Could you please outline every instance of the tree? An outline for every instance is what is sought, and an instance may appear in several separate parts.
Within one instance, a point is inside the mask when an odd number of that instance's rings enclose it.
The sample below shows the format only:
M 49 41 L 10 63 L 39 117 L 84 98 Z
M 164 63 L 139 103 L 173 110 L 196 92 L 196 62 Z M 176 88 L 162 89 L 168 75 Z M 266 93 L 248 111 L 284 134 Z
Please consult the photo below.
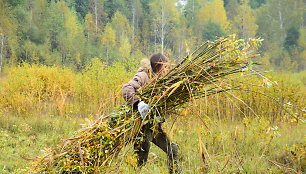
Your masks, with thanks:
M 228 19 L 230 19 L 232 21 L 237 14 L 238 13 L 238 9 L 239 5 L 238 0 L 224 0 L 225 4 L 224 4 L 226 11 Z
M 300 49 L 299 57 L 298 60 L 299 70 L 305 70 L 306 68 L 306 29 L 304 28 L 302 29 L 300 29 L 300 36 L 298 41 L 298 45 Z
M 256 17 L 257 17 L 256 22 L 259 26 L 258 30 L 257 35 L 263 38 L 265 41 L 263 45 L 263 50 L 271 53 L 274 48 L 270 46 L 276 44 L 277 44 L 279 48 L 286 48 L 286 50 L 281 50 L 287 52 L 285 55 L 289 56 L 276 57 L 276 56 L 271 57 L 271 61 L 273 66 L 282 66 L 278 62 L 287 62 L 281 64 L 284 65 L 289 62 L 297 64 L 301 64 L 303 58 L 300 56 L 303 51 L 303 49 L 298 45 L 299 35 L 300 28 L 303 26 L 303 7 L 304 5 L 302 0 L 294 0 L 296 1 L 284 0 L 280 1 L 276 0 L 270 0 L 264 5 L 259 8 Z M 301 70 L 302 65 L 297 68 Z M 286 58 L 286 61 L 281 60 Z M 296 67 L 295 65 L 292 67 Z
M 182 15 L 180 18 L 178 25 L 177 23 L 177 27 L 175 27 L 171 33 L 171 38 L 173 38 L 172 41 L 171 46 L 172 44 L 171 50 L 173 54 L 172 56 L 174 56 L 178 58 L 183 58 L 181 57 L 185 56 L 186 52 L 185 50 L 186 42 L 185 42 L 188 37 L 192 37 L 189 34 L 188 29 L 186 23 L 186 18 Z
M 88 41 L 91 41 L 95 34 L 96 29 L 95 28 L 95 23 L 93 17 L 91 13 L 87 13 L 89 14 L 86 14 L 85 21 L 85 29 Z
M 131 40 L 132 36 L 132 29 L 127 18 L 120 12 L 118 10 L 118 13 L 117 11 L 112 19 L 111 25 L 112 27 L 115 31 L 116 35 L 116 39 L 117 43 L 121 43 L 119 42 L 123 39 L 120 37 L 124 36 Z
M 177 23 L 179 18 L 179 13 L 175 6 L 175 0 L 154 0 L 150 5 L 151 12 L 153 17 L 154 34 L 155 40 L 155 50 L 157 49 L 156 45 L 158 39 L 161 45 L 161 51 L 163 54 L 167 38 L 167 36 Z
M 128 59 L 129 55 L 130 57 L 131 49 L 131 44 L 129 43 L 129 39 L 127 37 L 123 35 L 121 38 L 120 44 L 119 51 L 120 54 L 123 59 Z
M 0 1 L 0 72 L 2 72 L 3 66 L 5 62 L 4 58 L 8 58 L 11 65 L 14 65 L 17 61 L 17 51 L 18 47 L 17 40 L 16 32 L 17 26 L 15 22 L 15 20 L 12 13 L 11 14 L 10 8 L 6 2 L 4 1 Z
M 78 54 L 83 53 L 82 49 L 84 48 L 84 37 L 82 28 L 77 21 L 77 18 L 74 12 L 69 9 L 64 1 L 61 1 L 57 3 L 57 4 L 63 16 L 64 22 L 64 24 L 63 31 L 60 32 L 58 40 L 59 47 L 58 47 L 61 54 L 62 61 L 62 65 L 73 65 L 77 67 L 77 69 L 80 69 L 84 60 L 80 59 L 84 56 Z
M 249 3 L 250 7 L 254 9 L 261 7 L 262 5 L 266 3 L 266 0 L 250 0 Z
M 299 32 L 297 28 L 296 27 L 292 27 L 288 29 L 287 32 L 286 39 L 285 37 L 284 47 L 288 50 L 293 47 L 297 46 L 299 38 L 300 33 Z
M 206 40 L 212 40 L 210 41 L 214 40 L 219 37 L 224 36 L 225 36 L 225 32 L 220 25 L 220 24 L 214 22 L 210 20 L 210 21 L 207 22 L 207 24 L 205 24 L 203 28 L 202 35 L 205 41 Z
M 116 42 L 116 34 L 114 30 L 112 29 L 111 24 L 108 23 L 106 26 L 103 34 L 102 37 L 103 44 L 106 50 L 106 61 L 109 62 L 109 54 L 111 49 L 115 46 Z
M 97 33 L 101 31 L 102 29 L 103 23 L 107 21 L 105 19 L 106 15 L 103 8 L 104 8 L 104 0 L 89 0 L 89 11 L 92 15 L 94 20 L 95 28 L 95 33 Z
M 208 4 L 204 6 L 200 9 L 199 10 L 197 16 L 197 24 L 201 26 L 199 27 L 202 28 L 202 26 L 210 21 L 212 21 L 219 24 L 225 31 L 228 30 L 229 26 L 229 21 L 228 21 L 226 13 L 223 2 L 222 0 L 211 0 L 213 1 L 206 3 Z
M 283 45 L 286 36 L 286 32 L 290 27 L 294 26 L 298 28 L 302 26 L 303 20 L 303 14 L 302 10 L 303 2 L 300 0 L 293 1 L 289 0 L 281 0 L 283 1 L 275 0 L 269 0 L 267 4 L 258 9 L 256 17 L 256 22 L 259 27 L 258 30 L 258 35 L 271 42 L 276 42 L 280 45 Z
M 131 16 L 131 0 L 115 0 L 117 1 L 111 0 L 105 0 L 104 3 L 104 8 L 106 13 L 109 20 L 113 18 L 114 15 L 118 12 L 119 12 L 128 18 L 132 17 Z
M 88 12 L 89 8 L 89 0 L 74 0 L 74 8 L 78 15 L 79 19 L 84 19 Z
M 131 50 L 135 50 L 135 47 L 139 45 L 135 44 L 137 43 L 137 40 L 136 40 L 138 33 L 137 35 L 137 31 L 139 31 L 139 25 L 142 14 L 141 8 L 142 8 L 141 4 L 139 0 L 132 0 L 132 41 L 131 39 L 132 43 L 132 44 L 134 48 Z
M 248 0 L 241 0 L 241 4 L 238 8 L 238 14 L 234 17 L 233 21 L 234 25 L 234 29 L 233 30 L 242 38 L 246 40 L 255 36 L 258 27 L 255 23 L 255 17 L 252 10 L 251 9 L 248 5 Z
M 145 20 L 142 25 L 141 32 L 140 31 L 141 35 L 142 45 L 143 45 L 142 49 L 145 54 L 149 54 L 150 38 L 150 33 L 149 24 L 147 20 Z
M 189 0 L 186 5 L 184 9 L 184 15 L 186 18 L 187 26 L 190 27 L 194 25 L 196 17 L 196 13 L 197 14 L 199 9 L 201 8 L 199 0 Z

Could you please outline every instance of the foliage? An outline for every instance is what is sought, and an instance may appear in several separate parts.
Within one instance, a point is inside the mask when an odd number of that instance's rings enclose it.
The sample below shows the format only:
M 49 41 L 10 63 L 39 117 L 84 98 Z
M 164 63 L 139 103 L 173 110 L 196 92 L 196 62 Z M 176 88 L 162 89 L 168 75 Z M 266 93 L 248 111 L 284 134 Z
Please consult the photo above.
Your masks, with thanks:
M 203 33 L 202 35 L 205 40 L 213 40 L 217 38 L 225 36 L 225 31 L 222 30 L 221 26 L 217 23 L 215 23 L 211 21 L 210 21 L 205 25 L 204 25 L 203 29 Z
M 50 68 L 45 66 L 33 65 L 25 64 L 23 66 L 12 68 L 7 72 L 8 76 L 7 80 L 1 85 L 3 89 L 1 91 L 2 95 L 0 104 L 1 108 L 6 109 L 22 114 L 27 111 L 31 108 L 30 110 L 40 110 L 45 109 L 44 103 L 48 103 L 50 101 L 56 101 L 60 102 L 65 96 L 71 92 L 74 86 L 72 79 L 74 79 L 74 75 L 72 71 L 67 69 L 62 69 L 58 67 L 54 67 Z M 59 104 L 57 107 L 61 107 Z
M 1 95 L 0 102 L 0 106 L 4 111 L 11 112 L 21 115 L 32 113 L 53 111 L 49 114 L 70 114 L 83 112 L 84 115 L 89 109 L 87 103 L 97 108 L 97 112 L 105 111 L 110 106 L 116 106 L 121 100 L 121 86 L 124 81 L 132 75 L 124 69 L 126 68 L 119 63 L 111 67 L 104 64 L 97 58 L 92 60 L 91 64 L 87 66 L 83 73 L 75 74 L 72 70 L 67 68 L 63 69 L 59 67 L 50 67 L 38 65 L 33 65 L 25 64 L 18 67 L 6 69 L 7 79 L 0 84 L 0 91 Z M 53 113 L 56 109 L 57 112 Z
M 300 0 L 293 1 L 286 0 L 188 0 L 185 4 L 181 2 L 160 0 L 135 0 L 121 1 L 99 0 L 65 0 L 61 1 L 39 0 L 26 1 L 22 0 L 15 0 L 11 1 L 1 1 L 0 8 L 0 59 L 0 67 L 16 66 L 24 62 L 31 63 L 37 63 L 50 66 L 55 65 L 67 66 L 81 72 L 95 57 L 101 58 L 109 64 L 121 62 L 134 57 L 148 56 L 155 52 L 162 52 L 176 60 L 188 55 L 190 50 L 194 49 L 198 43 L 215 37 L 214 35 L 220 36 L 224 33 L 234 33 L 246 40 L 252 37 L 258 36 L 264 39 L 262 54 L 270 62 L 268 67 L 277 70 L 301 71 L 305 69 L 304 52 L 305 48 L 297 43 L 304 42 L 303 32 L 304 28 L 303 13 L 304 1 Z M 273 55 L 276 44 L 281 54 Z M 288 68 L 282 66 L 288 63 L 293 65 Z M 121 46 L 126 48 L 120 50 Z

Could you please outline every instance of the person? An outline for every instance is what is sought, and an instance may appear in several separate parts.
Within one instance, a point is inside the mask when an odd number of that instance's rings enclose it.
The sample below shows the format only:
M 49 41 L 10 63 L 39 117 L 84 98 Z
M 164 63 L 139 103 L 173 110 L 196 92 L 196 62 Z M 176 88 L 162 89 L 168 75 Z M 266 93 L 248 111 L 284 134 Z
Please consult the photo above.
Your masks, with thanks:
M 146 119 L 145 118 L 149 111 L 149 105 L 139 99 L 136 95 L 136 91 L 141 87 L 149 83 L 152 78 L 157 78 L 167 72 L 166 71 L 168 61 L 167 57 L 160 53 L 154 53 L 149 59 L 145 59 L 141 61 L 141 66 L 135 75 L 132 80 L 122 86 L 122 94 L 127 104 L 131 105 L 134 110 L 138 110 L 140 114 L 142 119 Z M 153 143 L 163 150 L 167 155 L 168 165 L 169 169 L 169 173 L 181 173 L 178 163 L 178 145 L 172 142 L 163 130 L 160 122 L 158 123 L 154 132 L 149 128 L 145 126 L 142 132 L 145 138 L 139 143 L 135 143 L 134 148 L 138 158 L 138 166 L 141 167 L 147 162 L 150 148 L 151 142 Z

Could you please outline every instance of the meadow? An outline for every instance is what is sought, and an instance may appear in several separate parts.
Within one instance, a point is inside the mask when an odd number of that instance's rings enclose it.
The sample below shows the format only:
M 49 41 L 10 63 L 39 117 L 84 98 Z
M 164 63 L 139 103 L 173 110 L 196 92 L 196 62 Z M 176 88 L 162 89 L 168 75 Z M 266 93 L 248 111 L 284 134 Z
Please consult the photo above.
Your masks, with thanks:
M 255 74 L 251 76 L 244 74 L 234 79 L 245 84 L 243 90 L 218 94 L 192 102 L 188 107 L 181 109 L 177 114 L 170 117 L 163 126 L 171 139 L 179 145 L 181 165 L 184 173 L 302 173 L 306 171 L 306 153 L 305 149 L 306 143 L 305 109 L 306 105 L 305 96 L 306 92 L 306 72 L 294 73 L 271 73 Z M 33 65 L 24 64 L 18 67 L 6 68 L 0 79 L 0 173 L 25 173 L 25 168 L 30 167 L 31 159 L 42 154 L 44 149 L 55 146 L 63 139 L 73 136 L 75 131 L 87 126 L 102 115 L 108 114 L 116 107 L 124 103 L 121 94 L 121 85 L 130 80 L 138 65 L 131 65 L 130 70 L 126 70 L 125 66 L 119 63 L 112 66 L 108 66 L 98 59 L 94 59 L 82 72 L 77 73 L 70 69 L 55 66 Z M 131 146 L 123 150 L 113 166 L 110 166 L 110 173 L 167 173 L 166 155 L 153 144 L 147 165 L 140 170 L 136 166 L 136 159 Z

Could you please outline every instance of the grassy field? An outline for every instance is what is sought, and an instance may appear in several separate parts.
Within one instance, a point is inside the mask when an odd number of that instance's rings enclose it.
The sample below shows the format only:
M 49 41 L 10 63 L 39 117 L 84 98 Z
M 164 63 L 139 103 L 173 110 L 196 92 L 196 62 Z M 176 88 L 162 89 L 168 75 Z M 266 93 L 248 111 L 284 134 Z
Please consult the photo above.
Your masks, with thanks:
M 306 171 L 306 150 L 306 136 L 305 113 L 299 110 L 305 108 L 305 91 L 306 78 L 305 73 L 293 74 L 287 74 L 267 75 L 269 81 L 259 78 L 243 79 L 249 83 L 261 85 L 260 87 L 252 86 L 244 89 L 268 94 L 270 98 L 257 93 L 243 93 L 234 91 L 229 94 L 216 95 L 196 101 L 189 107 L 180 111 L 178 115 L 174 115 L 163 125 L 164 129 L 175 143 L 179 144 L 181 166 L 184 173 L 302 173 Z M 55 67 L 26 66 L 12 69 L 1 77 L 0 86 L 0 173 L 24 173 L 24 169 L 30 166 L 31 158 L 42 155 L 44 149 L 57 145 L 61 139 L 73 136 L 75 131 L 80 129 L 102 114 L 107 114 L 115 107 L 123 103 L 120 94 L 121 84 L 129 80 L 132 74 L 123 70 L 120 66 L 114 67 L 105 67 L 106 71 L 101 70 L 102 65 L 98 61 L 81 74 L 74 73 L 68 69 L 60 70 Z M 153 144 L 148 163 L 141 170 L 136 168 L 136 159 L 131 146 L 124 149 L 119 156 L 114 166 L 110 166 L 108 173 L 167 173 L 166 155 Z M 121 72 L 121 76 L 114 75 Z M 65 73 L 64 77 L 61 73 Z
M 306 125 L 301 123 L 271 123 L 265 119 L 243 119 L 239 121 L 220 120 L 216 119 L 188 117 L 190 116 L 177 119 L 171 118 L 164 124 L 164 128 L 174 142 L 178 144 L 180 148 L 181 165 L 184 173 L 274 173 L 292 173 L 305 171 L 305 141 Z M 50 118 L 49 116 L 33 116 L 29 118 L 12 117 L 3 117 L 1 121 L 1 130 L 0 135 L 1 145 L 0 168 L 1 173 L 14 173 L 29 166 L 28 158 L 39 156 L 45 148 L 56 145 L 63 138 L 67 138 L 73 135 L 74 131 L 80 129 L 82 123 L 86 124 L 87 122 L 85 118 L 55 116 Z M 153 145 L 147 165 L 140 170 L 144 173 L 167 173 L 166 156 L 160 149 Z M 120 170 L 114 170 L 113 173 L 137 173 L 136 164 L 136 159 L 131 146 L 124 150 L 124 157 L 120 157 L 119 161 Z

